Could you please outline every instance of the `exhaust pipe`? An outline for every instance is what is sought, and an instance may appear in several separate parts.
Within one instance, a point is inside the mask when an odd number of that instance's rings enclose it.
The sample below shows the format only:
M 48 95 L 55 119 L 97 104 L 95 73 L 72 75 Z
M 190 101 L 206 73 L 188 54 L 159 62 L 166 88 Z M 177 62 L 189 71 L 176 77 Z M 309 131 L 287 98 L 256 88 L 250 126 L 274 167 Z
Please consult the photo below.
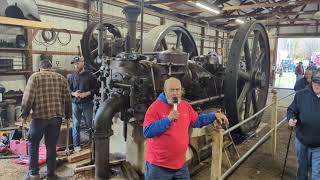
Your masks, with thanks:
M 135 51 L 136 47 L 136 27 L 137 19 L 140 14 L 140 8 L 137 6 L 127 6 L 123 8 L 123 14 L 125 14 L 128 25 L 128 28 L 126 40 L 126 53 L 132 53 L 132 51 Z
M 113 133 L 111 126 L 112 126 L 112 119 L 116 113 L 125 108 L 129 106 L 129 97 L 122 96 L 118 97 L 114 97 L 110 98 L 103 102 L 97 111 L 94 121 L 94 130 L 95 152 L 95 180 L 105 180 L 109 178 L 109 151 L 110 137 Z

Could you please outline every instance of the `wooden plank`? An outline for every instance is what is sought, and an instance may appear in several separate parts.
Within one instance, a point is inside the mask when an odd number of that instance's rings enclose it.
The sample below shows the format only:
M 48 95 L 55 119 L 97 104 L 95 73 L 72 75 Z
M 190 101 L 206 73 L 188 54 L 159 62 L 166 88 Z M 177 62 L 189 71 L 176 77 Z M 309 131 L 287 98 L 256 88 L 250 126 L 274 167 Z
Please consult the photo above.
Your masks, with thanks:
M 15 26 L 19 26 L 31 28 L 48 28 L 50 27 L 48 23 L 46 22 L 35 21 L 22 19 L 6 17 L 0 16 L 0 24 L 11 25 Z
M 90 162 L 84 166 L 80 167 L 81 166 L 76 166 L 75 170 L 74 168 L 74 173 L 78 173 L 83 171 L 87 171 L 95 169 L 95 164 L 91 165 L 89 165 Z M 116 166 L 121 165 L 124 161 L 125 163 L 125 159 L 120 159 L 122 160 L 118 160 L 110 161 L 109 164 L 111 166 Z
M 126 179 L 131 180 L 138 180 L 140 179 L 138 174 L 137 173 L 133 168 L 129 162 L 127 161 L 126 161 L 122 163 L 121 169 L 122 169 L 124 174 L 125 174 Z
M 213 133 L 212 152 L 211 171 L 211 173 L 210 180 L 221 180 L 222 170 L 222 164 L 223 138 L 223 130 L 221 129 L 214 129 Z
M 68 157 L 68 162 L 71 163 L 77 162 L 82 160 L 90 158 L 91 154 L 91 150 L 90 149 L 86 149 L 84 150 L 83 150 L 78 153 L 73 154 Z
M 33 53 L 31 54 L 40 54 L 55 55 L 71 55 L 76 56 L 80 53 L 78 52 L 69 52 L 53 51 L 47 51 L 35 50 L 30 51 Z

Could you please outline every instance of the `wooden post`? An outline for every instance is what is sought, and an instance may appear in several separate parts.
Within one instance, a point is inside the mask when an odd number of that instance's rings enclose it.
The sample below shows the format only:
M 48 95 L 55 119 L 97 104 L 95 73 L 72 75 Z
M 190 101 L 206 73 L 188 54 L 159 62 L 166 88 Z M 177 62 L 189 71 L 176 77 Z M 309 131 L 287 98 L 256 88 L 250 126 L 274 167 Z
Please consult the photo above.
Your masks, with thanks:
M 273 95 L 272 100 L 273 105 L 272 106 L 272 110 L 270 126 L 273 131 L 271 134 L 271 142 L 270 153 L 275 160 L 276 156 L 276 152 L 277 140 L 276 142 L 277 136 L 277 108 L 278 104 L 277 99 L 277 91 L 273 89 L 272 91 Z
M 223 141 L 223 136 L 224 130 L 222 129 L 214 129 L 213 133 L 212 152 L 211 171 L 211 175 L 210 180 L 222 180 L 221 175 L 222 177 L 222 165 Z

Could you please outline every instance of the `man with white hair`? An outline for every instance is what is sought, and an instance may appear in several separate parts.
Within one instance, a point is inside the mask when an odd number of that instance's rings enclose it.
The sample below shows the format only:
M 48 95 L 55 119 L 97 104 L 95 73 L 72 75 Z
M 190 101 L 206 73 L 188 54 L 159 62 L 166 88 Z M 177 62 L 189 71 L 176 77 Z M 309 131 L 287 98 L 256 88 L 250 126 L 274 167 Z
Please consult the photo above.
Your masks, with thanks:
M 216 120 L 221 124 L 223 123 L 228 124 L 228 120 L 226 116 L 220 113 L 198 114 L 187 101 L 181 99 L 182 95 L 182 88 L 180 80 L 172 77 L 165 81 L 164 88 L 164 93 L 160 94 L 156 101 L 154 101 L 148 109 L 144 119 L 143 132 L 145 139 L 147 137 L 145 173 L 144 171 L 145 180 L 172 179 L 190 179 L 188 169 L 185 163 L 185 158 L 189 140 L 188 130 L 190 126 L 196 128 L 200 128 L 212 123 Z

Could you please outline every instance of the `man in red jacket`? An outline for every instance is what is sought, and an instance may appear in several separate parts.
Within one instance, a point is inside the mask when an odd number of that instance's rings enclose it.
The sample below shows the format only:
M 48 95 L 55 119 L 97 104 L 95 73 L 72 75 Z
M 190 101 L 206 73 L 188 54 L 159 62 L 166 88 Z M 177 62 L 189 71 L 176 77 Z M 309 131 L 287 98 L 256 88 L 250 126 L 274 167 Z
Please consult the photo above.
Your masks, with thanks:
M 186 153 L 189 141 L 188 131 L 190 124 L 197 129 L 212 123 L 216 120 L 221 124 L 223 123 L 228 124 L 228 120 L 226 116 L 220 113 L 198 114 L 187 101 L 181 99 L 182 93 L 182 88 L 180 80 L 171 77 L 165 81 L 164 88 L 164 93 L 160 94 L 156 101 L 154 101 L 148 109 L 145 116 L 143 133 L 145 138 L 147 138 L 145 173 L 145 180 L 172 179 L 189 179 L 189 172 L 187 166 L 185 165 Z M 178 101 L 176 109 L 173 107 L 174 98 L 178 98 Z

